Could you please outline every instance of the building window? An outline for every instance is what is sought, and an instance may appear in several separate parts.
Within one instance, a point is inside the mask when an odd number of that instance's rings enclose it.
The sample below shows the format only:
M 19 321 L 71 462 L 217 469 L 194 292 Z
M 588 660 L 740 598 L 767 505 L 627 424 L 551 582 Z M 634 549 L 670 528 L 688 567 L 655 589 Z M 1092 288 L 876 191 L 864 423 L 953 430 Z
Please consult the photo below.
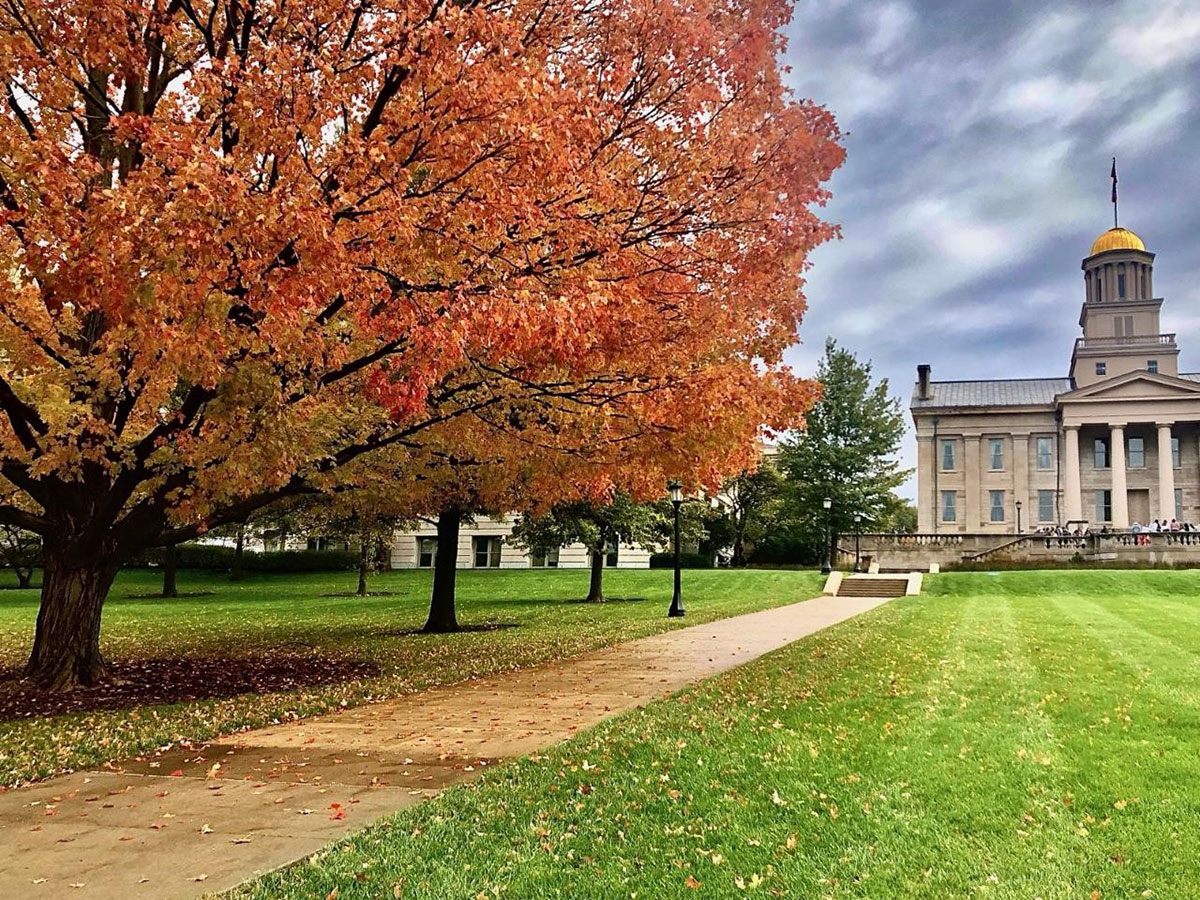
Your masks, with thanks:
M 1183 522 L 1183 492 L 1182 488 L 1174 488 L 1174 518 L 1178 521 Z
M 941 491 L 941 517 L 943 522 L 956 522 L 956 491 Z
M 1036 441 L 1036 467 L 1040 470 L 1050 470 L 1053 466 L 1053 459 L 1052 455 L 1053 451 L 1052 438 L 1048 437 L 1038 437 Z
M 990 521 L 996 523 L 1005 521 L 1005 504 L 1004 506 L 1005 492 L 1002 490 L 989 490 L 990 506 Z
M 437 547 L 437 540 L 433 538 L 418 538 L 418 567 L 423 568 L 432 568 L 435 562 Z
M 539 568 L 555 568 L 559 566 L 560 548 L 555 547 L 547 550 L 535 550 L 532 556 L 531 563 L 532 567 Z
M 616 542 L 608 541 L 605 546 L 605 560 L 604 565 L 608 568 L 614 568 L 618 566 L 619 546 Z
M 496 568 L 500 567 L 501 551 L 501 538 L 497 536 L 479 536 L 473 538 L 473 556 L 475 568 Z
M 1106 375 L 1106 362 L 1100 361 L 1095 363 L 1095 371 L 1096 375 Z
M 1158 373 L 1158 361 L 1153 359 L 1147 361 L 1147 371 L 1150 373 Z
M 1103 302 L 1103 279 L 1099 270 L 1094 270 L 1093 275 L 1095 280 L 1096 294 L 1096 298 L 1097 302 Z
M 955 450 L 955 442 L 951 440 L 944 440 L 941 446 L 941 467 L 942 471 L 954 471 L 956 467 Z
M 1094 468 L 1099 469 L 1109 468 L 1108 439 L 1101 438 L 1094 441 Z
M 1180 439 L 1177 437 L 1171 437 L 1171 448 L 1172 464 L 1174 468 L 1181 468 L 1181 458 Z
M 1038 490 L 1037 496 L 1038 504 L 1038 522 L 1051 522 L 1055 520 L 1054 509 L 1054 492 L 1050 490 Z
M 1118 283 L 1117 288 L 1118 298 L 1126 298 L 1126 277 L 1125 264 L 1118 264 Z
M 1127 468 L 1145 468 L 1145 454 L 1144 439 L 1139 437 L 1129 437 L 1127 443 L 1128 449 L 1127 464 Z
M 1095 493 L 1095 515 L 1096 521 L 1103 522 L 1111 522 L 1112 518 L 1111 505 L 1111 490 L 1097 490 Z
M 994 471 L 1003 470 L 1004 466 L 1004 450 L 1003 439 L 991 439 L 989 443 L 989 449 L 990 469 Z

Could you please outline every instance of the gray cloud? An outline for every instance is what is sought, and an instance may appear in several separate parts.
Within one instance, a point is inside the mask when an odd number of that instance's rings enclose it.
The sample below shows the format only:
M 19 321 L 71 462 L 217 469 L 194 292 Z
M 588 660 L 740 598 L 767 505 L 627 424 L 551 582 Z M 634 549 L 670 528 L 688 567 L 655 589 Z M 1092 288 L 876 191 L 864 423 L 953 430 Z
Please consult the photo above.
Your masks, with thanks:
M 1164 297 L 1163 328 L 1179 333 L 1182 371 L 1200 371 L 1200 208 L 1194 188 L 1200 177 L 1200 4 L 1111 2 L 1045 5 L 1039 2 L 977 4 L 940 0 L 800 3 L 789 33 L 790 82 L 796 93 L 830 107 L 846 133 L 848 160 L 833 182 L 834 196 L 826 215 L 843 226 L 843 239 L 814 252 L 806 292 L 810 306 L 801 331 L 806 341 L 787 357 L 798 372 L 811 373 L 828 334 L 872 363 L 906 405 L 917 362 L 931 362 L 935 379 L 1065 376 L 1083 292 L 1079 264 L 1094 237 L 1111 224 L 1108 174 L 1111 155 L 1119 158 L 1122 224 L 1136 230 L 1156 254 L 1155 293 Z M 909 466 L 916 451 L 910 435 L 903 454 Z

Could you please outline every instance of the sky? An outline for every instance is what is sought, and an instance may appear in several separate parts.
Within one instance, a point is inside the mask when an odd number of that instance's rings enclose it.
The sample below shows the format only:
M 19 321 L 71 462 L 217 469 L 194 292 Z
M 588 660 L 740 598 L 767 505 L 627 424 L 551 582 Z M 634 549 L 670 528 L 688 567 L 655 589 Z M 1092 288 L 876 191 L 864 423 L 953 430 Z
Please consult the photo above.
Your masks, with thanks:
M 834 196 L 823 215 L 842 227 L 841 240 L 820 247 L 810 256 L 801 344 L 786 357 L 799 373 L 812 375 L 828 335 L 871 364 L 905 406 L 909 427 L 901 457 L 911 468 L 916 451 L 907 410 L 917 363 L 931 363 L 934 380 L 1066 376 L 1084 292 L 1080 264 L 1094 238 L 1112 224 L 1110 158 L 1117 156 L 1121 225 L 1136 231 L 1155 254 L 1154 295 L 1164 298 L 1162 328 L 1178 334 L 1181 373 L 1200 369 L 1200 1 L 1059 3 L 950 0 L 799 0 L 785 61 L 794 93 L 830 108 L 844 133 L 848 158 L 831 183 Z M 902 493 L 915 497 L 913 479 Z

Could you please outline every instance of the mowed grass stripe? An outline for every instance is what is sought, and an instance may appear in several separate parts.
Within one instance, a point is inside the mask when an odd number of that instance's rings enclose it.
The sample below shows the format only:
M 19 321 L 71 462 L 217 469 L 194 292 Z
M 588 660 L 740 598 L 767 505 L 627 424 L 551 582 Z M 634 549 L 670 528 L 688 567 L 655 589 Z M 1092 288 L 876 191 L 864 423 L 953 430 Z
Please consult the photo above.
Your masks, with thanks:
M 1178 865 L 1172 854 L 1157 859 L 1158 850 L 1149 850 L 1169 835 L 1183 812 L 1172 798 L 1180 779 L 1195 779 L 1197 769 L 1180 742 L 1179 721 L 1161 729 L 1139 711 L 1137 720 L 1125 721 L 1125 715 L 1156 698 L 1158 706 L 1194 717 L 1194 711 L 1183 706 L 1169 679 L 1188 669 L 1166 660 L 1160 668 L 1168 677 L 1160 678 L 1140 662 L 1165 645 L 1157 638 L 1130 628 L 1128 618 L 1113 611 L 1119 601 L 1073 596 L 1053 599 L 1062 616 L 1062 625 L 1053 629 L 1026 627 L 1026 642 L 1040 647 L 1034 658 L 1048 691 L 1045 707 L 1063 737 L 1069 788 L 1061 798 L 1060 820 L 1072 822 L 1071 833 L 1056 846 L 1060 856 L 1075 856 L 1077 871 L 1088 873 L 1074 884 L 1086 896 L 1092 891 L 1134 896 L 1196 879 L 1188 864 Z
M 1000 597 L 981 602 L 957 598 L 936 600 L 955 613 L 956 625 L 937 667 L 952 702 L 939 704 L 924 726 L 899 735 L 905 750 L 896 760 L 911 776 L 910 791 L 920 804 L 925 830 L 894 837 L 902 847 L 912 842 L 924 848 L 920 868 L 928 873 L 925 882 L 914 882 L 889 896 L 963 896 L 993 887 L 992 879 L 1005 872 L 1005 890 L 1039 892 L 1064 876 L 1058 863 L 1045 864 L 1045 848 L 1060 838 L 1058 824 L 1042 815 L 1030 822 L 1025 817 L 1041 797 L 1054 793 L 1055 774 L 1050 767 L 1059 750 L 1049 723 L 1040 713 L 1034 672 L 1022 649 L 1008 598 Z M 993 664 L 979 667 L 979 659 L 988 659 Z M 978 803 L 981 796 L 989 798 L 986 806 Z

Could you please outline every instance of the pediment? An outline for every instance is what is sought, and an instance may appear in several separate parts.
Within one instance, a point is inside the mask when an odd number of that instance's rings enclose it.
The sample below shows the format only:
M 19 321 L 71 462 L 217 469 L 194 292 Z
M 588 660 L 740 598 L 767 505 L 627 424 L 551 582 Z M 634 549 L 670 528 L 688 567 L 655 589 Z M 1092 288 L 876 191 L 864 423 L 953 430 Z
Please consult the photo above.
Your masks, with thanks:
M 1172 376 L 1142 371 L 1137 371 L 1103 381 L 1059 395 L 1057 401 L 1090 400 L 1110 400 L 1185 399 L 1200 398 L 1200 383 Z

